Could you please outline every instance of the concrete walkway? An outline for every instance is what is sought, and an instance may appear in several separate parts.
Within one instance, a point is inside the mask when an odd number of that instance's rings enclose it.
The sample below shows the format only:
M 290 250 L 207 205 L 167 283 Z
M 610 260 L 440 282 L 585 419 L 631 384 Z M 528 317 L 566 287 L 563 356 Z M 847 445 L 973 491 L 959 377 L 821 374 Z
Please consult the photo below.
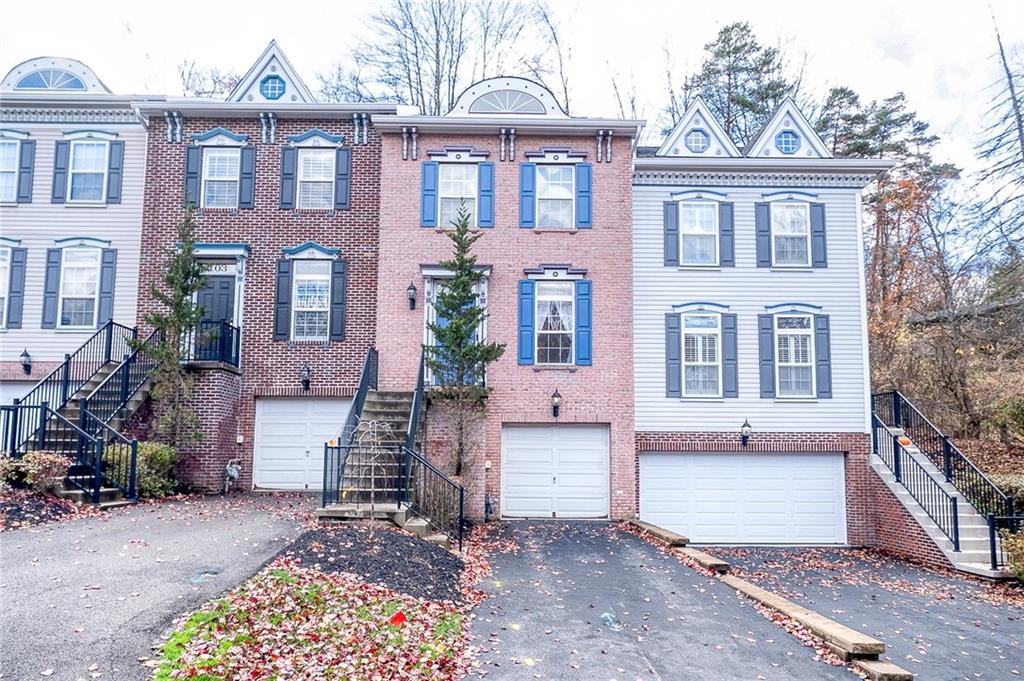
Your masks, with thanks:
M 261 495 L 251 494 L 132 506 L 101 516 L 0 533 L 0 671 L 3 679 L 147 679 L 151 672 L 139 664 L 138 657 L 152 655 L 150 648 L 176 617 L 242 582 L 300 532 L 300 520 L 314 505 L 313 498 L 299 495 Z

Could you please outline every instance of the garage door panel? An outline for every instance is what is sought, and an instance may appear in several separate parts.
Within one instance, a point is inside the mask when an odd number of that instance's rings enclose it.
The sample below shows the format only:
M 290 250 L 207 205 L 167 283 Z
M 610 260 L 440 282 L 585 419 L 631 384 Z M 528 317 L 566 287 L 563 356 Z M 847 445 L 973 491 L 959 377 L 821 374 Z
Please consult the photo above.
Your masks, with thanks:
M 322 486 L 323 472 L 323 448 L 325 442 L 335 437 L 346 420 L 351 401 L 345 398 L 258 398 L 256 402 L 256 419 L 254 445 L 254 484 L 258 487 L 272 489 L 318 489 Z

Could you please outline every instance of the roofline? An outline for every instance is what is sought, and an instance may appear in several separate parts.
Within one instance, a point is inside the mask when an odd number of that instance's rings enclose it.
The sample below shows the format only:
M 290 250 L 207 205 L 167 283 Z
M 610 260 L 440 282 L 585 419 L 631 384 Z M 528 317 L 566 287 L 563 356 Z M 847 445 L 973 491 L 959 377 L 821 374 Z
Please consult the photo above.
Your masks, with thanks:
M 274 113 L 280 118 L 297 118 L 332 117 L 332 114 L 349 116 L 354 113 L 393 114 L 398 109 L 396 104 L 315 102 L 311 103 L 227 102 L 204 100 L 170 99 L 165 98 L 148 98 L 132 102 L 141 113 L 161 115 L 168 110 L 199 117 L 245 118 L 268 112 Z
M 897 162 L 887 159 L 837 158 L 805 159 L 779 158 L 744 158 L 658 157 L 639 157 L 634 160 L 634 171 L 691 171 L 695 170 L 722 171 L 776 171 L 815 172 L 881 173 L 896 166 Z
M 513 115 L 504 116 L 412 116 L 386 115 L 374 117 L 375 128 L 380 132 L 401 133 L 403 128 L 416 127 L 420 133 L 494 133 L 499 128 L 514 128 L 517 133 L 540 132 L 548 134 L 589 135 L 599 130 L 612 130 L 614 134 L 637 138 L 647 121 L 641 120 L 597 118 L 561 118 L 542 116 Z
M 119 95 L 103 93 L 56 93 L 60 91 L 49 91 L 19 92 L 6 92 L 0 93 L 0 108 L 19 108 L 28 106 L 41 107 L 67 108 L 72 107 L 109 107 L 113 105 L 119 105 L 125 108 L 132 108 L 141 95 Z

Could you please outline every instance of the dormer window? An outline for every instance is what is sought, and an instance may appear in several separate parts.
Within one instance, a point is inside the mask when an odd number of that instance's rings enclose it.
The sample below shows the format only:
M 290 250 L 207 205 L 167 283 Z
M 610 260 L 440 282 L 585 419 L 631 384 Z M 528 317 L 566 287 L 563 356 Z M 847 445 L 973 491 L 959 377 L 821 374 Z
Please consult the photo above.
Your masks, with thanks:
M 702 153 L 707 150 L 710 145 L 710 139 L 708 133 L 703 130 L 694 128 L 690 130 L 686 135 L 685 140 L 686 147 L 693 153 Z
M 801 145 L 800 137 L 795 131 L 789 130 L 784 130 L 777 135 L 775 141 L 777 149 L 784 154 L 790 155 L 796 153 L 799 149 Z
M 260 91 L 267 100 L 276 100 L 281 98 L 285 94 L 286 86 L 284 79 L 277 75 L 269 75 L 260 82 Z

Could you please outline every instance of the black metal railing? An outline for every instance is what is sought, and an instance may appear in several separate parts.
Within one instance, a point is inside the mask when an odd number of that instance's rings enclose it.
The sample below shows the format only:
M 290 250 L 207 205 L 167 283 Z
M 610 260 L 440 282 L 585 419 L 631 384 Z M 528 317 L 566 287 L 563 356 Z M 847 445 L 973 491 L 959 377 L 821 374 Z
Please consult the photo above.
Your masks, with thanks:
M 161 333 L 155 329 L 137 348 L 124 356 L 121 364 L 81 401 L 81 413 L 89 412 L 103 424 L 109 425 L 112 420 L 119 416 L 126 416 L 123 411 L 129 402 L 146 383 L 150 374 L 157 365 L 155 350 L 161 341 Z
M 240 341 L 240 329 L 227 321 L 205 321 L 200 323 L 193 329 L 187 330 L 183 335 L 183 343 L 186 362 L 221 362 L 235 367 L 239 367 Z
M 884 423 L 877 415 L 873 415 L 873 443 L 875 452 L 892 472 L 897 482 L 901 484 L 952 543 L 954 551 L 960 551 L 958 498 L 946 492 L 940 483 L 933 478 L 930 472 L 917 461 L 901 444 L 898 436 L 889 432 Z
M 91 467 L 93 480 L 91 493 L 93 503 L 99 503 L 101 490 L 104 486 L 117 487 L 127 500 L 136 500 L 137 459 L 138 441 L 125 436 L 107 424 L 83 406 L 81 416 L 79 431 L 92 435 L 102 449 L 98 457 L 93 451 L 93 460 L 80 462 Z
M 417 449 L 416 444 L 423 404 L 425 398 L 426 348 L 422 348 L 421 353 L 416 386 L 412 398 L 405 440 L 405 448 L 415 451 Z
M 419 454 L 408 448 L 402 447 L 405 457 L 404 471 L 402 477 L 399 507 L 404 506 L 415 515 L 426 521 L 431 528 L 448 536 L 450 540 L 457 540 L 460 552 L 462 550 L 465 525 L 464 507 L 465 501 L 465 489 L 445 475 Z
M 346 458 L 355 436 L 369 390 L 376 390 L 378 383 L 378 351 L 372 347 L 367 349 L 359 381 L 347 419 L 335 441 L 324 443 L 324 467 L 322 497 L 322 506 L 340 502 L 340 493 Z
M 1006 534 L 1019 534 L 1024 532 L 1024 516 L 1014 515 L 998 516 L 994 514 L 988 514 L 987 519 L 989 533 L 990 555 L 991 570 L 998 570 L 1010 563 L 1010 557 L 1002 541 Z
M 1012 500 L 990 479 L 939 429 L 897 390 L 872 395 L 873 411 L 886 426 L 902 429 L 907 436 L 943 474 L 947 482 L 953 484 L 969 503 L 981 514 L 1013 514 Z

